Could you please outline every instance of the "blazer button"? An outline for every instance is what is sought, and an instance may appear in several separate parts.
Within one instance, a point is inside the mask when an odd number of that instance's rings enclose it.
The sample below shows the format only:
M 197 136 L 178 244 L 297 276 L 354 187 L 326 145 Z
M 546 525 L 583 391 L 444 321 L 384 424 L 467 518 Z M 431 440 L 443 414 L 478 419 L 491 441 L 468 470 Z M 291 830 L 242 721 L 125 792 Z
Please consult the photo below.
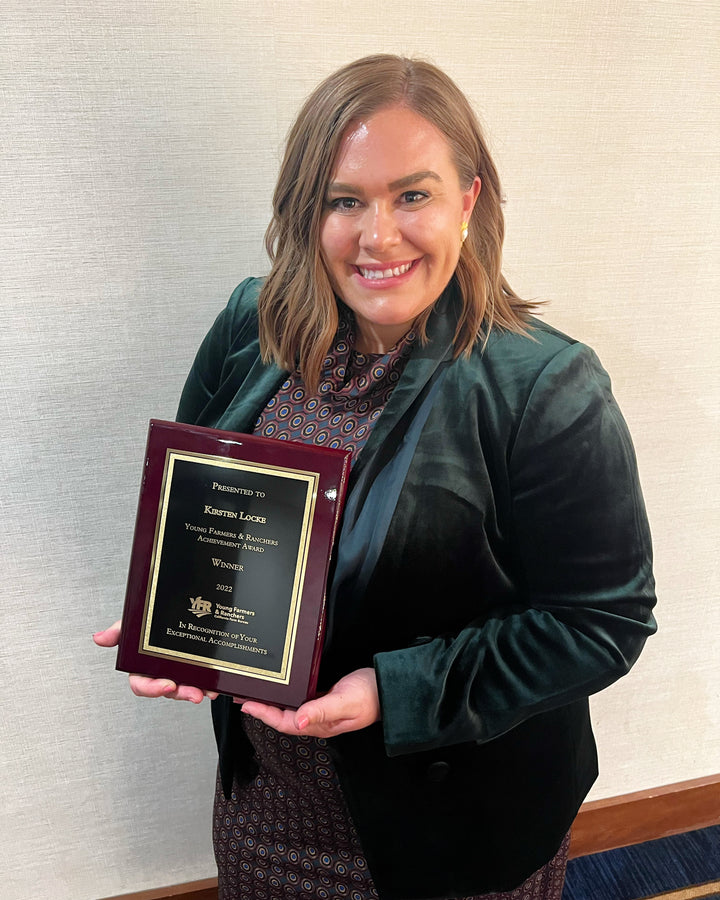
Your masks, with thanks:
M 446 780 L 451 770 L 450 764 L 445 761 L 436 761 L 429 765 L 426 774 L 428 780 L 435 783 L 440 783 Z

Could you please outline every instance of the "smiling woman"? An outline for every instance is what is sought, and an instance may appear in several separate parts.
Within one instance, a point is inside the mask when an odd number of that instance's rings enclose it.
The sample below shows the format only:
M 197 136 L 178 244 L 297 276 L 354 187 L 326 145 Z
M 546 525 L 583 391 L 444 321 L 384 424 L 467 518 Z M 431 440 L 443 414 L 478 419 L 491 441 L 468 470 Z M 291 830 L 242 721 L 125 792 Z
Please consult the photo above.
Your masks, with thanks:
M 431 123 L 406 106 L 392 106 L 350 126 L 342 140 L 339 156 L 328 190 L 321 231 L 322 256 L 334 291 L 353 312 L 357 329 L 356 349 L 361 352 L 386 353 L 411 327 L 416 319 L 436 302 L 455 271 L 461 251 L 463 230 L 467 228 L 481 185 L 478 175 L 464 190 L 447 140 Z
M 367 286 L 382 272 L 427 258 L 419 279 L 409 278 L 422 294 L 421 279 L 432 296 L 413 323 L 421 344 L 432 307 L 452 277 L 462 300 L 453 352 L 457 355 L 470 351 L 483 329 L 494 324 L 512 331 L 522 331 L 535 304 L 518 297 L 503 277 L 501 265 L 504 228 L 500 179 L 475 115 L 466 97 L 442 71 L 424 62 L 379 54 L 356 61 L 329 76 L 308 98 L 289 133 L 285 155 L 274 194 L 274 214 L 266 235 L 266 247 L 274 265 L 259 294 L 259 323 L 264 361 L 272 360 L 292 371 L 298 361 L 306 386 L 316 389 L 324 360 L 334 340 L 338 324 L 338 298 L 348 303 L 353 273 Z M 348 215 L 351 222 L 362 212 L 363 229 L 377 232 L 368 249 L 349 249 L 350 225 L 334 227 L 338 216 Z M 414 219 L 416 204 L 422 213 L 423 228 L 388 235 L 385 230 Z M 430 246 L 411 244 L 427 228 Z M 387 349 L 387 342 L 371 334 L 373 347 Z M 393 195 L 396 215 L 391 223 L 388 193 Z M 371 251 L 378 240 L 387 245 L 378 256 Z M 361 194 L 369 189 L 382 191 L 382 197 Z M 378 178 L 373 165 L 381 165 L 385 181 Z M 365 274 L 346 268 L 361 265 Z M 423 140 L 428 139 L 432 147 L 423 149 Z M 365 212 L 376 219 L 366 224 Z M 400 248 L 388 250 L 400 238 Z
M 319 695 L 293 710 L 217 697 L 212 706 L 220 760 L 213 826 L 221 900 L 349 897 L 353 900 L 492 897 L 507 900 L 560 900 L 567 855 L 567 831 L 598 770 L 587 697 L 627 673 L 654 627 L 650 540 L 629 435 L 610 391 L 609 379 L 591 350 L 530 316 L 532 305 L 515 295 L 501 274 L 503 223 L 499 178 L 469 103 L 450 78 L 429 64 L 389 55 L 360 59 L 330 76 L 310 95 L 289 135 L 265 242 L 273 264 L 267 280 L 248 279 L 238 287 L 198 351 L 177 411 L 179 421 L 349 449 L 354 461 L 342 527 L 331 569 Z M 189 686 L 130 676 L 135 693 L 201 701 L 202 693 Z M 117 639 L 116 628 L 98 637 L 106 645 Z

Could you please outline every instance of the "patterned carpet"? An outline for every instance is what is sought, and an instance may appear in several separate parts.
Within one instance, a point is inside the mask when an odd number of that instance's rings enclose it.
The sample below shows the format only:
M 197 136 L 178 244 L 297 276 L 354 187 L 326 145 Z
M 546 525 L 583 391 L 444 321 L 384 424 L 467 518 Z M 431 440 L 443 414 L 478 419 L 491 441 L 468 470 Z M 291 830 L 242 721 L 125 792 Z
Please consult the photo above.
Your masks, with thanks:
M 720 825 L 697 831 L 571 860 L 569 864 L 563 900 L 702 900 L 720 900 Z

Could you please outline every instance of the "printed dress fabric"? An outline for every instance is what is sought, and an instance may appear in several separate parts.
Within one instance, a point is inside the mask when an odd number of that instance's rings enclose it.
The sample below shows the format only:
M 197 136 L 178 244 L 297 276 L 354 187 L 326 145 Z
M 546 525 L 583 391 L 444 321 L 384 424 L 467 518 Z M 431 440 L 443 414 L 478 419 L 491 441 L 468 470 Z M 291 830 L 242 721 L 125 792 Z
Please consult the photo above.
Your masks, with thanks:
M 400 377 L 415 340 L 414 332 L 409 333 L 387 354 L 361 354 L 353 349 L 354 335 L 347 320 L 341 317 L 331 354 L 324 360 L 322 376 L 317 394 L 309 395 L 297 370 L 285 381 L 276 395 L 269 402 L 255 425 L 254 434 L 279 439 L 300 441 L 352 451 L 353 460 L 365 444 L 374 423 L 380 415 Z
M 340 897 L 352 900 L 370 900 L 378 896 L 345 801 L 325 739 L 286 736 L 245 715 L 242 724 L 254 748 L 259 770 L 252 783 L 234 783 L 230 798 L 225 797 L 218 779 L 214 807 L 213 838 L 218 869 L 219 900 L 321 900 Z M 399 379 L 416 337 L 411 331 L 392 351 L 382 355 L 364 355 L 353 350 L 354 338 L 349 322 L 341 318 L 335 343 L 324 365 L 318 393 L 308 394 L 297 371 L 288 378 L 257 420 L 254 433 L 279 439 L 297 440 L 347 449 L 357 456 Z M 512 892 L 481 895 L 487 900 L 561 900 L 567 857 L 567 837 L 554 859 Z

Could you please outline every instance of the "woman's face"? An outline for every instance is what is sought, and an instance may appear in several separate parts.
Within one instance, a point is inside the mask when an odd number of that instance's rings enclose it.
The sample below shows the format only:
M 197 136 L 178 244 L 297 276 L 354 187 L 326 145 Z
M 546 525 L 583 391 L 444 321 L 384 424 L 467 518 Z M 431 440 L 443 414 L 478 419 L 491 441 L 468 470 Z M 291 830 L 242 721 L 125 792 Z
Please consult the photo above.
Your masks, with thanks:
M 335 293 L 353 310 L 358 328 L 357 349 L 363 352 L 383 352 L 391 348 L 411 327 L 417 316 L 434 303 L 450 280 L 460 256 L 462 222 L 468 221 L 481 186 L 477 176 L 468 190 L 462 189 L 447 139 L 429 121 L 404 106 L 389 107 L 351 125 L 343 137 L 339 156 L 327 193 L 321 231 L 321 251 Z

